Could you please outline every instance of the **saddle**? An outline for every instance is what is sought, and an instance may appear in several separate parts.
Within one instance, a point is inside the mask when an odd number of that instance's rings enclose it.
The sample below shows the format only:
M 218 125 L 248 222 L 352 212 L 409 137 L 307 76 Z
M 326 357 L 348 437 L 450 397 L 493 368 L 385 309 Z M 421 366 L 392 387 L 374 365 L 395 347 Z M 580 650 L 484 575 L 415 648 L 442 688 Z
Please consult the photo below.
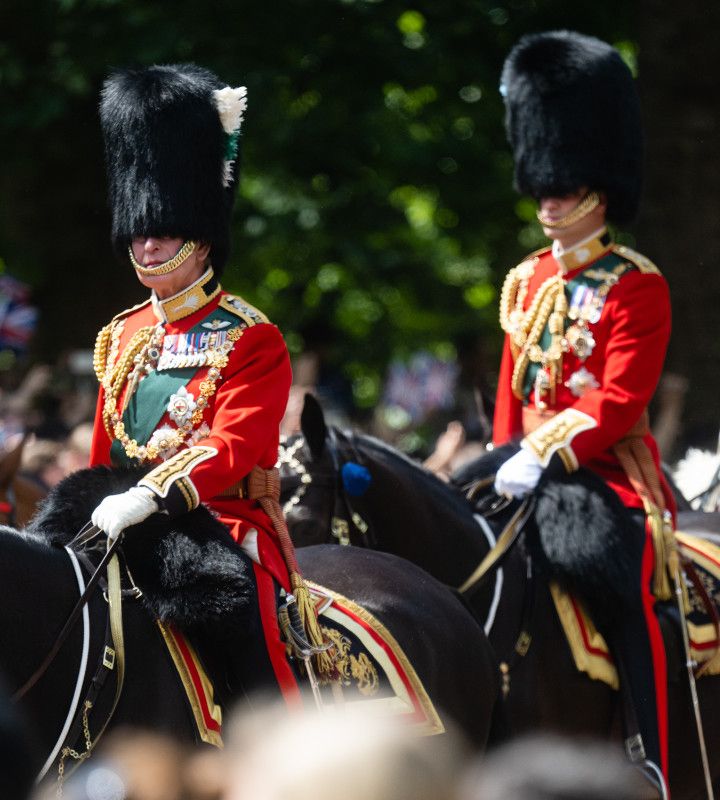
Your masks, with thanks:
M 363 709 L 400 718 L 421 735 L 436 735 L 446 730 L 419 677 L 397 641 L 378 619 L 358 604 L 315 583 L 307 582 L 323 634 L 331 644 L 336 675 L 334 681 L 325 676 L 320 678 L 321 702 L 328 705 L 342 704 L 344 711 L 351 712 L 361 704 Z M 201 740 L 222 747 L 222 708 L 215 703 L 213 686 L 200 656 L 188 639 L 174 626 L 157 622 L 179 675 Z

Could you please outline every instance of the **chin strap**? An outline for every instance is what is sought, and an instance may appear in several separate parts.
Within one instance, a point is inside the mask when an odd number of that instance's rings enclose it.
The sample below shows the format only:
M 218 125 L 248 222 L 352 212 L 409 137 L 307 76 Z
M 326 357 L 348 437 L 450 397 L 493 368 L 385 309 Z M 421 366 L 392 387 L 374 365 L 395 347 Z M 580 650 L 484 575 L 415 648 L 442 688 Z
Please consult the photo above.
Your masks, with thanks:
M 129 258 L 134 269 L 140 274 L 144 276 L 156 276 L 168 274 L 180 267 L 195 250 L 197 246 L 196 241 L 188 240 L 181 247 L 174 257 L 160 264 L 150 267 L 146 267 L 139 263 L 135 258 L 131 247 L 128 248 Z
M 578 205 L 567 214 L 558 220 L 551 220 L 546 217 L 540 209 L 536 213 L 537 218 L 543 227 L 562 230 L 567 228 L 584 218 L 596 208 L 600 202 L 600 195 L 596 192 L 589 192 L 578 204 Z

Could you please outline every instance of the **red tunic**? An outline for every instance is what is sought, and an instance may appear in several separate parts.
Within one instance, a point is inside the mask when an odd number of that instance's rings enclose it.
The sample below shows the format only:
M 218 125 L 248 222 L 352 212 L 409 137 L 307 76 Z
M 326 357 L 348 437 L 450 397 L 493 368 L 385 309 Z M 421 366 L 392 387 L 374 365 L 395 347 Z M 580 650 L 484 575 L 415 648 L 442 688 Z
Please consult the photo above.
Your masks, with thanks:
M 153 490 L 171 513 L 189 510 L 202 502 L 215 512 L 238 542 L 287 589 L 287 572 L 272 524 L 257 502 L 220 494 L 248 474 L 254 465 L 272 469 L 277 459 L 280 422 L 286 407 L 291 381 L 291 370 L 287 350 L 279 330 L 249 305 L 221 290 L 210 272 L 186 292 L 168 301 L 146 303 L 117 316 L 112 323 L 117 347 L 109 346 L 104 370 L 117 364 L 134 334 L 144 326 L 154 326 L 165 319 L 159 366 L 141 380 L 123 418 L 126 432 L 141 445 L 146 445 L 157 430 L 176 432 L 180 426 L 167 407 L 172 397 L 181 402 L 197 403 L 207 385 L 211 364 L 206 363 L 211 333 L 235 330 L 239 332 L 200 419 L 192 425 L 193 431 L 180 446 L 161 451 L 155 459 L 140 459 L 162 464 L 141 482 Z M 102 419 L 107 394 L 101 384 L 91 454 L 91 465 L 128 462 L 114 430 L 109 433 Z M 119 407 L 128 389 L 126 385 L 119 396 Z M 177 395 L 181 385 L 188 394 Z
M 569 347 L 563 355 L 561 373 L 555 387 L 555 396 L 535 393 L 532 383 L 526 379 L 518 396 L 513 391 L 513 371 L 518 353 L 508 333 L 505 338 L 497 392 L 493 439 L 497 446 L 523 436 L 523 407 L 557 414 L 524 441 L 546 466 L 554 454 L 560 455 L 566 467 L 586 466 L 603 477 L 628 507 L 642 507 L 642 501 L 633 488 L 612 447 L 627 434 L 644 412 L 657 386 L 670 334 L 671 318 L 668 286 L 656 267 L 634 251 L 613 245 L 606 235 L 586 245 L 579 258 L 571 252 L 570 269 L 565 271 L 549 249 L 532 255 L 523 265 L 530 274 L 522 309 L 529 309 L 538 290 L 548 278 L 561 273 L 570 310 L 600 297 L 597 287 L 608 286 L 600 302 L 599 316 L 586 325 L 595 341 L 591 353 L 582 359 Z M 661 476 L 658 448 L 650 433 L 643 437 Z M 667 507 L 674 512 L 674 501 L 665 480 L 661 477 Z M 584 379 L 584 392 L 577 386 L 578 374 Z M 572 325 L 572 319 L 565 319 L 565 331 Z M 593 258 L 584 262 L 582 256 L 591 253 Z M 550 335 L 546 325 L 544 334 L 546 343 Z

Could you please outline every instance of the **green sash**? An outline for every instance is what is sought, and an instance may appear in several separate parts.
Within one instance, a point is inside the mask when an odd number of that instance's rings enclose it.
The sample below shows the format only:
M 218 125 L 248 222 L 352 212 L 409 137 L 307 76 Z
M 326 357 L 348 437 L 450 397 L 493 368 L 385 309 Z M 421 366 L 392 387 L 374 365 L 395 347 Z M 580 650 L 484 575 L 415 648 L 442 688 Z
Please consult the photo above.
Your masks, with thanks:
M 167 407 L 171 397 L 183 386 L 187 385 L 198 371 L 206 366 L 169 369 L 161 372 L 155 370 L 148 374 L 139 384 L 123 414 L 123 423 L 127 434 L 141 445 L 146 444 L 167 411 Z M 245 323 L 229 312 L 221 308 L 217 308 L 185 333 L 190 334 L 207 332 L 208 328 L 203 327 L 203 323 L 219 320 L 234 323 L 234 327 L 245 327 Z M 120 442 L 116 438 L 111 445 L 111 460 L 114 465 L 128 465 L 137 464 L 137 460 L 128 458 Z

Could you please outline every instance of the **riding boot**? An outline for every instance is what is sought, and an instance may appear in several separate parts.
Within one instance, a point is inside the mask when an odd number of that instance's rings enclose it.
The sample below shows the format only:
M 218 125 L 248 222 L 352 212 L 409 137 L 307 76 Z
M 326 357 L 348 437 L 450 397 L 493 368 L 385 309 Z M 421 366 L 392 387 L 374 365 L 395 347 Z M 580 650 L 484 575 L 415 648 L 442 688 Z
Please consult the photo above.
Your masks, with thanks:
M 639 567 L 639 577 L 634 601 L 628 602 L 622 612 L 613 622 L 611 628 L 603 633 L 615 658 L 620 679 L 625 685 L 631 699 L 639 731 L 628 731 L 629 734 L 640 733 L 646 757 L 660 768 L 667 784 L 668 778 L 667 745 L 667 673 L 664 644 L 654 607 L 655 601 L 651 591 L 652 574 L 654 566 L 654 555 L 651 534 L 646 531 L 643 516 L 642 523 L 643 538 L 638 537 L 636 545 Z

